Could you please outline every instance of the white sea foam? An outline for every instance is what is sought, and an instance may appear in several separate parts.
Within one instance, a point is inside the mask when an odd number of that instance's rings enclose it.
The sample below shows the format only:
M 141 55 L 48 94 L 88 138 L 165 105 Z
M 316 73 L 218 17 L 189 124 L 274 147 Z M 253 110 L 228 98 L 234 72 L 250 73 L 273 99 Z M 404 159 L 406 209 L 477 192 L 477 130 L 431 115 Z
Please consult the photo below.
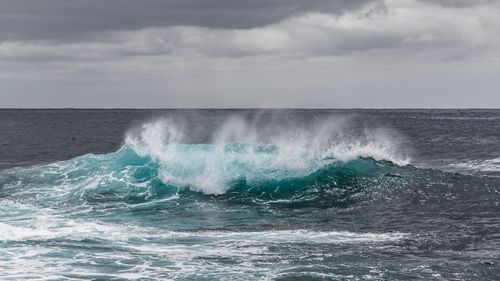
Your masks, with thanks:
M 22 279 L 40 279 L 43 275 L 49 280 L 63 278 L 67 274 L 74 276 L 106 276 L 106 272 L 99 272 L 95 265 L 97 261 L 120 266 L 120 270 L 107 277 L 131 279 L 145 277 L 159 280 L 213 275 L 238 276 L 247 272 L 259 276 L 271 276 L 289 267 L 293 261 L 304 260 L 319 261 L 333 253 L 304 252 L 299 255 L 288 251 L 289 247 L 301 247 L 306 244 L 314 248 L 323 248 L 330 244 L 357 244 L 361 247 L 394 241 L 402 238 L 405 234 L 395 233 L 362 233 L 327 231 L 291 230 L 238 232 L 216 231 L 182 232 L 160 231 L 156 229 L 127 226 L 107 225 L 79 222 L 78 226 L 42 231 L 34 229 L 7 226 L 5 234 L 10 237 L 1 236 L 0 242 L 27 240 L 32 242 L 12 247 L 4 246 L 0 251 L 0 265 L 3 269 L 3 278 Z M 48 239 L 57 238 L 59 242 L 63 239 L 68 243 L 78 243 L 73 240 L 99 237 L 107 247 L 112 246 L 117 251 L 95 252 L 64 251 L 64 255 L 69 255 L 62 259 L 58 257 L 58 249 L 51 246 L 45 247 L 43 243 L 33 246 L 33 240 L 42 242 Z M 2 230 L 7 225 L 1 224 Z M 223 261 L 233 261 L 228 264 Z
M 99 268 L 94 266 L 97 261 L 121 266 L 121 270 L 107 277 L 128 279 L 142 277 L 166 279 L 221 273 L 225 275 L 238 274 L 247 271 L 253 274 L 269 276 L 272 271 L 278 272 L 283 268 L 288 268 L 291 261 L 304 259 L 321 260 L 329 253 L 318 253 L 313 250 L 302 253 L 303 257 L 286 249 L 309 245 L 312 249 L 339 246 L 345 244 L 357 245 L 361 247 L 393 242 L 406 237 L 404 233 L 359 233 L 343 231 L 279 230 L 233 232 L 229 231 L 167 231 L 155 228 L 129 225 L 106 224 L 82 220 L 74 221 L 55 216 L 43 217 L 40 222 L 33 222 L 31 227 L 15 226 L 0 222 L 0 262 L 3 278 L 22 279 L 40 279 L 43 275 L 49 280 L 62 278 L 66 274 L 88 276 L 98 274 L 102 277 L 106 273 L 98 272 Z M 48 240 L 52 240 L 77 245 L 85 239 L 95 239 L 110 249 L 104 252 L 98 250 L 81 252 L 70 248 L 62 253 Z M 276 264 L 276 258 L 282 262 Z M 57 257 L 64 254 L 64 258 Z M 17 243 L 27 241 L 30 243 Z M 234 262 L 226 264 L 229 260 Z
M 479 171 L 486 172 L 500 172 L 500 158 L 492 158 L 494 159 L 478 160 L 471 160 L 464 162 L 460 163 L 456 163 L 449 165 L 454 169 L 460 171 L 470 171 L 475 172 Z
M 19 226 L 0 222 L 0 242 L 15 241 L 40 241 L 58 238 L 62 238 L 70 240 L 78 240 L 90 238 L 119 242 L 126 242 L 133 238 L 144 241 L 149 240 L 153 241 L 187 239 L 203 239 L 207 244 L 214 243 L 246 243 L 250 244 L 271 243 L 331 243 L 335 244 L 350 243 L 376 243 L 401 239 L 406 234 L 398 233 L 361 233 L 342 231 L 315 231 L 302 229 L 286 230 L 251 231 L 194 231 L 190 232 L 184 231 L 166 231 L 159 228 L 127 226 L 112 224 L 106 224 L 81 220 L 65 219 L 61 217 L 44 214 L 35 220 L 27 222 L 27 226 Z
M 319 261 L 335 253 L 320 249 L 340 247 L 347 244 L 351 247 L 380 247 L 407 237 L 405 233 L 364 233 L 329 230 L 290 229 L 242 231 L 212 230 L 184 231 L 174 231 L 157 227 L 146 226 L 131 222 L 126 224 L 101 221 L 97 219 L 67 216 L 54 209 L 19 203 L 7 200 L 0 203 L 0 210 L 19 209 L 8 216 L 9 220 L 0 220 L 0 268 L 2 268 L 2 278 L 8 280 L 24 280 L 28 279 L 47 280 L 96 277 L 103 279 L 117 278 L 130 279 L 144 278 L 160 280 L 182 278 L 210 277 L 217 279 L 221 276 L 243 276 L 246 272 L 258 276 L 273 276 L 289 268 L 293 268 L 292 264 L 300 260 Z M 82 250 L 79 246 L 83 244 L 92 245 L 92 249 Z M 304 252 L 298 253 L 289 249 L 304 248 Z M 103 268 L 120 268 L 116 271 L 100 270 Z M 88 240 L 95 240 L 89 244 Z
M 207 145 L 184 145 L 190 142 L 190 136 L 182 122 L 166 119 L 160 119 L 145 123 L 140 128 L 127 133 L 126 144 L 134 149 L 139 155 L 152 157 L 161 164 L 159 175 L 165 183 L 177 186 L 187 186 L 194 190 L 210 194 L 222 194 L 228 190 L 228 182 L 242 178 L 248 181 L 285 178 L 292 176 L 300 177 L 336 161 L 346 162 L 361 157 L 372 158 L 376 160 L 388 160 L 400 165 L 407 165 L 410 159 L 402 152 L 397 136 L 391 131 L 375 128 L 359 130 L 355 134 L 346 118 L 328 118 L 308 126 L 300 126 L 293 123 L 282 126 L 267 126 L 235 116 L 224 121 L 211 135 L 211 142 Z M 234 145 L 242 145 L 235 150 Z

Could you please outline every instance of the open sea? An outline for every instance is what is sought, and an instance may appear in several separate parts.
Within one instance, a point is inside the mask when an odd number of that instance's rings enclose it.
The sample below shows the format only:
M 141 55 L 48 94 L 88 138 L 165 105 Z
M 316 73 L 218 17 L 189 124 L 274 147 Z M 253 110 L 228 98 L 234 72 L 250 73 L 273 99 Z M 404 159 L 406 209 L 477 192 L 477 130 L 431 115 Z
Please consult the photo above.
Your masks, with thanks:
M 500 110 L 145 110 L 34 110 L 0 109 L 0 280 L 500 280 Z

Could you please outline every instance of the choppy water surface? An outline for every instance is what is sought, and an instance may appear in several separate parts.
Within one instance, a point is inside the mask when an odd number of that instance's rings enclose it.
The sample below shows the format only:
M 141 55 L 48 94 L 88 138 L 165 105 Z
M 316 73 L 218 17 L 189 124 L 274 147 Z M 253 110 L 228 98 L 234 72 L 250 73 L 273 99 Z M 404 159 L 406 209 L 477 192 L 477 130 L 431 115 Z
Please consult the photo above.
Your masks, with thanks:
M 126 280 L 494 280 L 500 277 L 500 111 L 494 110 L 298 110 L 276 111 L 201 110 L 196 111 L 2 110 L 0 114 L 0 154 L 3 168 L 0 172 L 0 280 L 78 280 L 83 279 Z

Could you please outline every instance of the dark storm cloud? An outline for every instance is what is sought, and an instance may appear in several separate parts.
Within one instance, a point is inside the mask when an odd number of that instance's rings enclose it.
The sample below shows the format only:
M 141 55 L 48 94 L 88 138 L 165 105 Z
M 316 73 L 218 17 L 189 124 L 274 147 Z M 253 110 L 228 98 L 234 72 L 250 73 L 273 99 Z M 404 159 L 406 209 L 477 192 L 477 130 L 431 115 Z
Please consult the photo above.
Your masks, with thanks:
M 359 7 L 364 4 L 379 0 L 254 0 L 250 1 L 228 0 L 0 0 L 0 41 L 11 40 L 42 40 L 46 39 L 59 40 L 78 40 L 98 32 L 141 29 L 151 27 L 186 25 L 214 28 L 233 29 L 243 29 L 263 26 L 274 23 L 290 16 L 308 12 L 316 12 L 339 13 Z
M 488 6 L 486 0 L 463 2 L 456 0 L 454 7 L 448 7 L 447 0 L 358 0 L 354 1 L 300 0 L 261 0 L 247 1 L 225 0 L 52 0 L 0 0 L 0 61 L 19 62 L 88 62 L 114 60 L 152 56 L 186 57 L 197 56 L 216 58 L 240 58 L 258 55 L 310 57 L 321 56 L 342 56 L 354 53 L 386 50 L 414 53 L 432 52 L 440 57 L 445 53 L 446 59 L 467 57 L 481 49 L 496 48 L 498 44 L 496 40 L 500 24 L 497 1 Z
M 411 106 L 452 106 L 498 105 L 500 41 L 500 1 L 476 0 L 0 0 L 0 107 L 117 107 L 246 107 Z

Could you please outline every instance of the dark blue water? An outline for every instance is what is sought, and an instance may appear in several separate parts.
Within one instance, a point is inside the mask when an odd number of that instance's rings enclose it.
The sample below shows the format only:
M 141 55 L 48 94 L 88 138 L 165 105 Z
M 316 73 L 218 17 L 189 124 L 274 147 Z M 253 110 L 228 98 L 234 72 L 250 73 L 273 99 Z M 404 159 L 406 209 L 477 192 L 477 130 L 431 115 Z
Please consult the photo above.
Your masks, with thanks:
M 0 280 L 314 280 L 495 280 L 500 278 L 500 110 L 91 110 L 0 110 Z

